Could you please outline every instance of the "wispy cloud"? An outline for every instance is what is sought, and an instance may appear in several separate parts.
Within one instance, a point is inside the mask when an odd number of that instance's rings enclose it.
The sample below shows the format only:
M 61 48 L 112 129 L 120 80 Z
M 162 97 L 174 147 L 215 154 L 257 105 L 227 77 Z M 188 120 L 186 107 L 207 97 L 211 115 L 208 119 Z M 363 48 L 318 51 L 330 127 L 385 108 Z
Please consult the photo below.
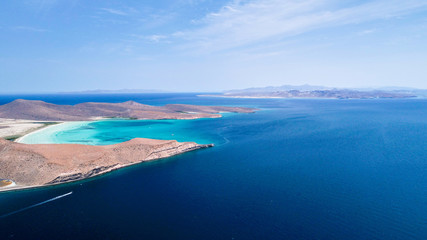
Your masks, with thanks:
M 27 26 L 16 26 L 11 28 L 14 30 L 19 31 L 36 32 L 47 32 L 50 30 L 39 28 Z
M 167 35 L 156 34 L 152 35 L 145 35 L 133 34 L 128 35 L 133 39 L 129 40 L 126 41 L 130 42 L 134 42 L 133 43 L 140 42 L 144 42 L 161 43 L 159 42 L 166 43 L 171 43 L 170 39 L 171 37 Z
M 153 42 L 160 42 L 160 41 L 165 39 L 168 38 L 167 36 L 163 35 L 152 35 L 148 36 L 145 38 Z
M 417 11 L 425 10 L 427 6 L 426 0 L 374 0 L 355 5 L 346 4 L 338 0 L 253 0 L 249 1 L 235 0 L 225 6 L 220 10 L 209 14 L 202 19 L 196 22 L 197 26 L 195 30 L 183 31 L 178 35 L 188 41 L 188 47 L 195 48 L 207 52 L 226 50 L 270 41 L 276 42 L 288 37 L 297 35 L 324 28 L 355 24 L 371 21 L 399 17 Z
M 377 29 L 366 29 L 368 30 L 359 31 L 357 34 L 361 36 L 371 34 L 377 31 L 375 30 Z
M 125 10 L 110 8 L 100 8 L 100 10 L 102 10 L 104 12 L 116 15 L 124 16 L 128 16 L 132 14 L 137 12 L 136 10 L 132 8 L 128 8 Z
M 108 13 L 112 14 L 125 16 L 129 14 L 125 12 L 120 10 L 109 8 L 100 8 L 100 10 L 101 10 Z
M 163 26 L 172 22 L 173 22 L 176 17 L 176 13 L 172 12 L 157 12 L 159 13 L 155 13 L 145 14 L 146 15 L 140 17 L 138 21 L 142 23 L 144 29 L 155 29 Z

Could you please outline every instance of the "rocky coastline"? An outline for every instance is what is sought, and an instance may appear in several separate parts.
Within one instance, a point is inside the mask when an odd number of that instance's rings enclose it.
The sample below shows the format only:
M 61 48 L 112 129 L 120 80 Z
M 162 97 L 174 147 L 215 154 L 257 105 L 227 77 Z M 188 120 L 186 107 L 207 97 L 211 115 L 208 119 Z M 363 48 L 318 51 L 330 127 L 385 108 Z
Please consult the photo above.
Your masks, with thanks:
M 74 144 L 22 144 L 0 139 L 0 176 L 8 181 L 13 182 L 13 186 L 4 185 L 0 188 L 0 192 L 61 184 L 86 179 L 100 175 L 125 167 L 143 162 L 165 158 L 187 152 L 205 148 L 213 147 L 213 144 L 209 144 L 203 145 L 192 142 L 178 142 L 174 140 L 156 140 L 150 139 L 136 138 L 129 141 L 113 145 L 99 146 L 93 146 Z
M 0 137 L 0 179 L 4 180 L 4 184 L 0 185 L 0 191 L 6 191 L 54 185 L 82 180 L 103 174 L 121 168 L 147 161 L 164 158 L 187 152 L 205 148 L 213 147 L 213 144 L 202 145 L 194 142 L 178 142 L 174 140 L 160 140 L 137 138 L 119 144 L 100 146 L 95 146 L 76 144 L 25 144 L 6 140 Z M 68 121 L 89 121 L 110 118 L 149 119 L 182 119 L 219 118 L 223 112 L 252 113 L 257 109 L 239 107 L 205 106 L 181 104 L 170 104 L 163 106 L 152 106 L 130 101 L 119 103 L 109 103 L 91 102 L 72 105 L 58 105 L 40 101 L 18 99 L 9 103 L 0 106 L 0 121 L 4 122 L 2 129 L 5 135 L 13 133 L 15 137 L 8 140 L 15 140 L 19 137 L 49 124 Z

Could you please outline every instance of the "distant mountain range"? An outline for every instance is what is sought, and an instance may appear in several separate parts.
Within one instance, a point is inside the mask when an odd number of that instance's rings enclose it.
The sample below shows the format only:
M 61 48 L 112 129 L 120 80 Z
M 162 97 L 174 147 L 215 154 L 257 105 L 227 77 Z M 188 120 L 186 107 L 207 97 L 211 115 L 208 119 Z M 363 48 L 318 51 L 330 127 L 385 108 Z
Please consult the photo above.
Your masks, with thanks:
M 300 85 L 296 86 L 290 85 L 275 86 L 271 86 L 255 88 L 248 88 L 244 89 L 230 90 L 225 92 L 226 94 L 237 93 L 246 92 L 244 93 L 253 92 L 267 92 L 288 91 L 295 90 L 304 91 L 325 90 L 330 90 L 334 88 L 322 86 L 318 86 L 305 84 L 306 85 Z
M 203 95 L 207 96 L 241 98 L 321 98 L 344 99 L 361 99 L 384 98 L 406 98 L 427 97 L 427 90 L 408 88 L 393 87 L 373 88 L 363 88 L 353 89 L 335 88 L 322 86 L 302 85 L 298 86 L 286 85 L 281 86 L 271 86 L 259 88 L 251 88 L 227 91 L 220 95 Z

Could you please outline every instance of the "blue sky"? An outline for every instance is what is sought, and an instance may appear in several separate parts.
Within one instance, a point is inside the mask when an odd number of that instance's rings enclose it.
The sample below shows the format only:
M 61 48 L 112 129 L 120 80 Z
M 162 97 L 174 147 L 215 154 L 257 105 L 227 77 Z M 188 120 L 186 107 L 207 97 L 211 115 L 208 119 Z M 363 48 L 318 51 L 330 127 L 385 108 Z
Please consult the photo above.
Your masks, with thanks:
M 134 1 L 80 0 L 24 0 L 20 1 L 4 0 L 0 5 L 0 93 L 75 91 L 97 89 L 159 89 L 173 91 L 218 91 L 230 89 L 288 84 L 293 85 L 307 84 L 346 87 L 403 86 L 422 88 L 427 88 L 427 0 L 358 0 L 156 0 Z

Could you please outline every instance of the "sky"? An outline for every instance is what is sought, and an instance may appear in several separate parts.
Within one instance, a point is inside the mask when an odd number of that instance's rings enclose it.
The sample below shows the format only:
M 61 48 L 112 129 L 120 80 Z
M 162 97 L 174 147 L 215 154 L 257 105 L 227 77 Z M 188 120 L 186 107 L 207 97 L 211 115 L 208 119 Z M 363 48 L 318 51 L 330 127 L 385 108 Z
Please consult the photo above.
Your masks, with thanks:
M 23 93 L 77 91 L 101 89 L 109 90 L 126 89 L 155 89 L 182 92 L 211 92 L 252 87 L 310 84 L 337 87 L 366 87 L 401 86 L 427 89 L 427 0 L 206 0 L 19 0 L 5 0 L 0 2 L 0 93 Z

